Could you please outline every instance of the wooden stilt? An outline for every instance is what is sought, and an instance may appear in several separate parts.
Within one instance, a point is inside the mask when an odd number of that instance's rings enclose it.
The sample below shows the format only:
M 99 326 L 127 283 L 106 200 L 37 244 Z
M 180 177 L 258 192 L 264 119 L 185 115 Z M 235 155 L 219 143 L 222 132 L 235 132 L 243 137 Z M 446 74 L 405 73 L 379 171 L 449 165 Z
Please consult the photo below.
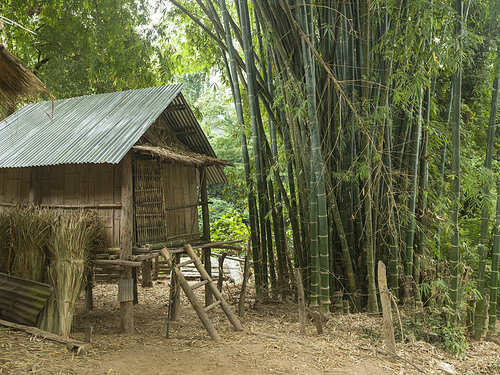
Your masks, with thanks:
M 223 284 L 224 276 L 223 266 L 225 258 L 226 258 L 227 254 L 226 252 L 225 252 L 220 255 L 219 256 L 218 260 L 219 264 L 219 271 L 217 283 L 217 287 L 220 292 L 222 292 L 222 288 Z
M 121 187 L 122 207 L 122 216 L 120 232 L 121 236 L 120 256 L 120 260 L 127 260 L 132 254 L 133 218 L 133 201 L 132 194 L 133 190 L 132 163 L 132 156 L 128 154 L 122 159 L 122 183 Z M 127 280 L 132 280 L 132 268 L 127 266 L 122 266 L 120 272 L 120 279 L 124 281 L 119 283 L 120 317 L 120 330 L 129 334 L 133 334 L 134 330 L 133 317 L 133 287 L 131 290 L 126 286 L 130 284 Z
M 138 303 L 138 298 L 137 279 L 137 268 L 135 267 L 132 268 L 133 287 L 133 305 L 137 305 Z
M 152 287 L 152 267 L 152 263 L 150 259 L 149 260 L 143 261 L 142 264 L 142 270 L 141 268 L 142 274 L 142 287 L 144 288 L 148 287 Z
M 302 334 L 306 334 L 306 325 L 305 302 L 305 298 L 300 269 L 296 268 L 294 271 L 295 279 L 297 284 L 298 304 L 299 315 L 300 333 Z
M 209 242 L 211 242 L 210 233 L 209 209 L 208 204 L 207 181 L 206 168 L 202 167 L 199 172 L 200 176 L 200 188 L 202 207 L 203 235 L 204 239 Z M 211 278 L 211 248 L 207 247 L 202 250 L 203 256 L 203 263 L 205 267 L 207 273 Z M 213 297 L 209 288 L 206 285 L 205 290 L 205 306 L 210 306 L 213 302 Z
M 247 243 L 247 247 L 244 266 L 243 280 L 240 295 L 238 310 L 238 315 L 240 318 L 244 316 L 245 299 L 246 295 L 246 289 L 248 277 L 249 269 L 249 258 L 251 246 L 251 239 L 249 236 Z
M 178 274 L 174 272 L 171 272 L 171 279 L 173 294 L 171 312 L 171 320 L 176 321 L 180 319 L 181 312 L 180 309 L 180 282 Z M 176 254 L 174 260 L 170 261 L 178 265 L 180 258 L 178 254 Z M 171 270 L 173 270 L 173 264 L 170 264 Z M 168 259 L 167 262 L 168 264 Z
M 94 272 L 93 267 L 92 269 L 87 277 L 87 284 L 85 288 L 85 311 L 89 311 L 93 310 L 93 292 L 94 276 Z

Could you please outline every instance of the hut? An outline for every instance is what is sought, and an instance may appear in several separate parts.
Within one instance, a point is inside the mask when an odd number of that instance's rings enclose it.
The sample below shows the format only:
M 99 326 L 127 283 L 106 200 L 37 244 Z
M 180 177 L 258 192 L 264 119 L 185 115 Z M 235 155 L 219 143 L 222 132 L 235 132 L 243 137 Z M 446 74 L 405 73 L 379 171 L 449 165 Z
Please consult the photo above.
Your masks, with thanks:
M 103 226 L 104 249 L 118 249 L 119 257 L 114 264 L 122 266 L 119 283 L 119 296 L 122 318 L 122 329 L 132 331 L 133 250 L 149 249 L 150 245 L 174 241 L 210 240 L 206 186 L 212 183 L 222 183 L 227 180 L 222 167 L 231 164 L 218 159 L 181 92 L 182 84 L 149 88 L 36 103 L 25 106 L 0 123 L 0 210 L 12 205 L 29 204 L 65 209 L 89 208 L 97 211 Z M 198 220 L 198 208 L 201 204 L 203 213 L 202 231 Z

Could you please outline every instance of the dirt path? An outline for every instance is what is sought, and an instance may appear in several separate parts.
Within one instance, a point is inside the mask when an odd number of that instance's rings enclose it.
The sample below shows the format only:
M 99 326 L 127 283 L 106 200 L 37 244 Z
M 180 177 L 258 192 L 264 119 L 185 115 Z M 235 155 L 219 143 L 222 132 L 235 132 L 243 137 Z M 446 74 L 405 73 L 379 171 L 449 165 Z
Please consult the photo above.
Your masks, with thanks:
M 0 326 L 0 374 L 94 374 L 120 375 L 125 374 L 154 375 L 180 373 L 187 374 L 312 374 L 355 374 L 360 375 L 421 374 L 416 368 L 402 361 L 392 363 L 375 349 L 384 346 L 377 332 L 382 324 L 381 318 L 362 314 L 335 316 L 328 321 L 321 336 L 316 334 L 314 326 L 309 323 L 305 337 L 300 335 L 295 304 L 258 305 L 249 297 L 250 302 L 243 320 L 244 332 L 235 332 L 219 308 L 209 314 L 222 339 L 217 344 L 211 340 L 185 298 L 182 299 L 182 316 L 180 320 L 171 324 L 171 334 L 169 339 L 165 339 L 167 310 L 167 289 L 165 283 L 150 289 L 140 289 L 140 304 L 134 308 L 137 332 L 131 336 L 116 333 L 118 329 L 119 304 L 116 300 L 116 285 L 99 285 L 95 290 L 95 309 L 90 313 L 82 313 L 83 301 L 78 306 L 73 338 L 82 339 L 86 325 L 93 325 L 92 350 L 85 356 L 75 356 L 59 344 L 32 337 L 23 332 L 13 331 Z M 454 367 L 458 374 L 499 374 L 500 348 L 495 344 L 470 342 L 466 360 L 461 361 L 451 358 L 448 354 L 429 344 L 421 342 L 398 344 L 398 352 L 427 374 L 444 374 L 437 365 L 441 363 L 448 363 Z M 284 339 L 273 339 L 251 332 L 260 332 L 276 335 Z M 237 302 L 230 297 L 238 294 L 236 288 L 232 285 L 229 295 L 229 302 Z M 304 345 L 289 340 L 302 341 Z

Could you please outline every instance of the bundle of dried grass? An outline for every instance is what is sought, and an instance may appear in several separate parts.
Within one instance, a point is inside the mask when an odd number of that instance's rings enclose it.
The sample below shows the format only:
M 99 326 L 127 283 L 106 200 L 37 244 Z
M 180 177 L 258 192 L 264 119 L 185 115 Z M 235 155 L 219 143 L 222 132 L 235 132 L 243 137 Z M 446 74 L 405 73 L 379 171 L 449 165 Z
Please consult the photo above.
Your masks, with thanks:
M 37 324 L 39 328 L 58 334 L 69 336 L 75 304 L 81 291 L 85 287 L 89 255 L 94 247 L 100 247 L 98 240 L 102 229 L 96 212 L 87 210 L 71 211 L 44 209 L 33 206 L 23 207 L 19 206 L 2 213 L 0 217 L 0 271 L 25 278 L 50 284 L 54 287 L 54 292 L 39 315 Z
M 0 217 L 0 271 L 40 282 L 45 282 L 45 271 L 47 259 L 47 239 L 49 238 L 51 229 L 50 223 L 52 212 L 46 209 L 41 209 L 34 206 L 29 206 L 25 207 L 16 207 L 10 210 Z
M 76 301 L 86 282 L 87 264 L 90 252 L 101 232 L 101 228 L 96 212 L 82 210 L 69 212 L 56 211 L 55 218 L 52 222 L 52 234 L 48 243 L 50 262 L 48 269 L 48 283 L 54 287 L 54 319 L 46 319 L 47 327 L 39 327 L 61 335 L 68 336 L 71 328 Z M 52 327 L 48 326 L 52 320 Z M 43 315 L 40 321 L 44 322 Z

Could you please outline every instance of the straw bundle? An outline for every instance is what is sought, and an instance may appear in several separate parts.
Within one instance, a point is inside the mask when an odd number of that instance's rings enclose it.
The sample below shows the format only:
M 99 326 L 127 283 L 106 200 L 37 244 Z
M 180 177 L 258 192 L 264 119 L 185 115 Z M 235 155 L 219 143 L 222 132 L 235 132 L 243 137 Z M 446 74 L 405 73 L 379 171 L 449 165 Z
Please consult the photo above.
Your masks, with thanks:
M 45 270 L 47 259 L 47 240 L 50 235 L 50 222 L 52 213 L 46 209 L 41 209 L 34 206 L 28 206 L 23 208 L 19 207 L 13 209 L 0 216 L 0 271 L 14 275 L 41 282 L 45 282 Z
M 96 214 L 90 211 L 79 211 L 65 212 L 57 211 L 55 219 L 52 223 L 52 234 L 48 244 L 50 263 L 48 270 L 48 283 L 54 286 L 55 304 L 54 313 L 58 316 L 53 322 L 52 332 L 66 336 L 70 333 L 75 304 L 81 291 L 85 285 L 87 270 L 87 260 L 96 239 L 100 234 L 101 230 Z
M 0 215 L 0 271 L 26 278 L 50 284 L 54 287 L 54 292 L 38 317 L 38 327 L 57 334 L 69 335 L 76 301 L 81 291 L 85 285 L 89 255 L 94 246 L 101 232 L 101 227 L 96 213 L 91 211 L 67 211 L 44 209 L 33 206 L 14 208 Z

